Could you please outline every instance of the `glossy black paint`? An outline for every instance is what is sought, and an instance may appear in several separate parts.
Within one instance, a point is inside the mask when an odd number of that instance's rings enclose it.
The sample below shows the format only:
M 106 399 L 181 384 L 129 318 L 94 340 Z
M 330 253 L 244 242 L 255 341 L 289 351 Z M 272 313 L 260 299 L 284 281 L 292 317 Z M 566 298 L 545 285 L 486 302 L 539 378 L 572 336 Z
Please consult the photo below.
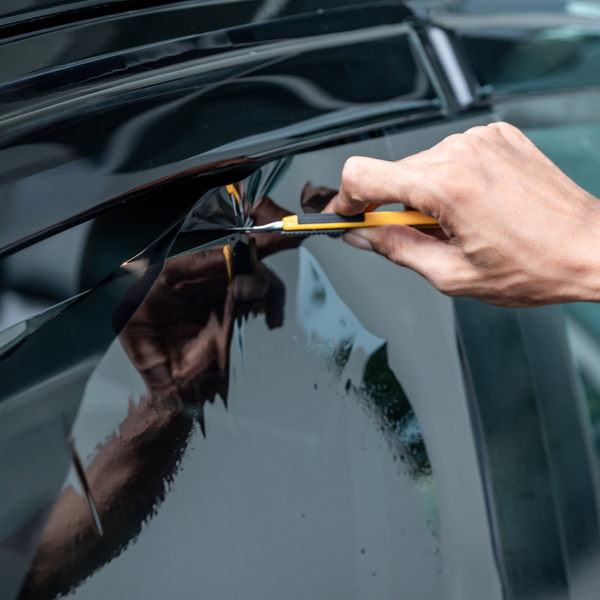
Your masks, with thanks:
M 183 7 L 202 4 L 195 0 L 104 0 L 100 2 L 96 0 L 21 0 L 2 7 L 0 14 L 0 33 L 11 34 L 16 31 L 20 33 L 28 33 L 102 17 L 113 17 L 129 12 L 139 13 L 157 8 L 178 6 Z M 266 11 L 262 11 L 255 20 L 264 20 L 275 17 L 311 12 L 316 10 L 365 4 L 364 2 L 348 0 L 326 0 L 322 2 L 314 2 L 314 0 L 296 0 L 275 6 Z
M 94 211 L 114 208 L 134 191 L 190 170 L 195 174 L 257 158 L 282 145 L 296 148 L 319 135 L 323 141 L 385 124 L 441 115 L 444 107 L 420 54 L 418 36 L 401 23 L 411 14 L 401 5 L 382 4 L 344 11 L 334 10 L 192 36 L 184 29 L 185 38 L 121 51 L 118 41 L 98 57 L 5 85 L 5 115 L 0 121 L 0 136 L 5 168 L 0 190 L 6 201 L 28 211 L 28 219 L 4 219 L 0 236 L 4 254 L 24 246 L 29 238 L 65 222 L 74 224 L 95 216 Z M 11 42 L 0 48 L 10 53 Z M 28 87 L 35 96 L 27 101 Z
M 483 88 L 479 93 L 547 90 L 530 70 L 517 77 L 505 58 L 512 52 L 504 42 L 446 19 L 550 10 L 560 15 L 559 3 L 453 3 L 427 11 L 426 3 L 381 3 L 352 7 L 344 3 L 291 2 L 271 14 L 262 3 L 250 1 L 212 4 L 189 2 L 174 4 L 143 3 L 143 9 L 129 13 L 132 2 L 103 3 L 101 17 L 92 2 L 54 4 L 49 21 L 39 12 L 8 15 L 0 25 L 2 40 L 0 59 L 11 65 L 0 88 L 0 246 L 2 255 L 45 252 L 40 241 L 92 220 L 77 288 L 83 295 L 63 294 L 65 302 L 27 324 L 28 329 L 4 346 L 0 358 L 0 399 L 13 398 L 34 384 L 47 385 L 81 363 L 93 363 L 125 327 L 155 283 L 166 259 L 216 240 L 218 233 L 192 229 L 176 237 L 191 208 L 209 189 L 245 178 L 269 159 L 359 139 L 367 139 L 437 119 L 452 118 L 474 108 L 459 107 L 426 35 L 430 23 L 444 28 L 462 53 L 460 63 Z M 597 519 L 582 433 L 573 411 L 577 402 L 562 349 L 554 354 L 544 349 L 563 342 L 554 316 L 535 312 L 530 319 L 458 302 L 457 306 L 474 405 L 474 427 L 480 427 L 482 475 L 489 478 L 489 516 L 496 529 L 496 555 L 508 598 L 523 598 L 539 592 L 568 593 L 572 572 L 598 551 Z M 49 508 L 58 496 L 71 456 L 67 444 L 58 448 L 41 424 L 32 436 L 45 450 L 47 482 L 34 501 L 40 507 L 21 535 L 10 539 L 2 550 L 20 557 L 18 567 L 4 567 L 15 593 L 36 548 Z M 362 384 L 348 380 L 346 390 L 362 398 L 390 439 L 411 422 L 412 409 L 383 349 L 368 362 Z M 50 392 L 28 408 L 54 426 L 75 417 L 81 396 L 57 401 Z M 401 446 L 408 468 L 416 477 L 432 475 L 423 440 L 408 437 Z M 188 419 L 169 455 L 172 459 L 148 492 L 162 502 L 155 492 L 173 474 L 191 428 Z M 151 499 L 122 532 L 125 545 L 155 504 Z M 552 384 L 542 379 L 548 363 L 554 367 Z M 569 55 L 561 66 L 576 73 Z M 17 440 L 14 447 L 24 452 L 25 441 Z M 579 86 L 578 73 L 566 86 Z M 29 3 L 28 10 L 51 8 Z M 522 87 L 501 86 L 519 80 Z M 343 348 L 337 363 L 348 359 Z
M 262 43 L 360 29 L 407 20 L 413 14 L 403 6 L 391 4 L 357 9 L 331 9 L 326 12 L 292 16 L 285 15 L 271 21 L 251 23 L 253 14 L 261 6 L 259 1 L 229 2 L 164 9 L 146 14 L 134 13 L 115 20 L 96 20 L 44 33 L 43 37 L 31 36 L 18 39 L 8 38 L 0 48 L 0 57 L 9 67 L 2 70 L 2 80 L 6 101 L 12 103 L 99 79 L 138 73 L 237 49 L 249 48 Z M 47 56 L 48 64 L 42 62 L 36 50 Z M 53 47 L 61 48 L 60 53 L 50 52 Z M 59 72 L 67 66 L 69 71 Z

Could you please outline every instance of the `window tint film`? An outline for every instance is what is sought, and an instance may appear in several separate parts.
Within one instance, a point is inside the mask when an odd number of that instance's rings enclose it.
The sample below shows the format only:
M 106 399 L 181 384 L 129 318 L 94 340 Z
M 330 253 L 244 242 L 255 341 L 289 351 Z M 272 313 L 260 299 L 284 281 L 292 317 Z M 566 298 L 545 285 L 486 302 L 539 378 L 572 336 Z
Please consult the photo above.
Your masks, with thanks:
M 482 478 L 464 385 L 451 302 L 416 275 L 327 236 L 285 237 L 275 234 L 230 240 L 223 227 L 277 220 L 287 213 L 318 212 L 337 190 L 344 161 L 353 154 L 396 160 L 430 146 L 458 129 L 483 123 L 474 119 L 278 158 L 228 181 L 196 178 L 154 191 L 156 195 L 93 221 L 63 244 L 34 246 L 15 255 L 5 285 L 29 285 L 38 295 L 52 289 L 51 307 L 0 332 L 0 471 L 11 486 L 0 498 L 0 575 L 7 598 L 52 598 L 70 591 L 80 598 L 130 597 L 134 598 L 197 597 L 200 583 L 206 596 L 307 597 L 501 599 L 502 592 Z M 75 255 L 61 274 L 44 278 L 33 267 L 37 255 L 60 256 L 66 246 Z
M 21 598 L 50 597 L 76 587 L 76 598 L 98 598 L 132 589 L 138 598 L 196 597 L 199 589 L 208 597 L 398 597 L 417 592 L 428 599 L 442 597 L 441 533 L 434 478 L 421 427 L 399 375 L 390 363 L 390 341 L 367 327 L 340 294 L 316 255 L 341 242 L 323 239 L 311 247 L 304 238 L 272 235 L 232 242 L 233 254 L 228 259 L 221 239 L 169 258 L 160 277 L 99 363 L 88 383 L 72 433 L 77 460 L 46 527 Z M 182 240 L 212 239 L 215 224 L 270 220 L 287 211 L 265 196 L 291 166 L 285 159 L 234 185 L 234 190 L 219 188 L 206 194 L 183 226 Z M 315 209 L 335 192 L 309 184 L 294 198 L 298 208 Z
M 345 11 L 334 10 L 247 24 L 212 22 L 228 15 L 229 4 L 204 4 L 184 7 L 214 11 L 213 17 L 193 16 L 172 7 L 164 14 L 153 14 L 152 27 L 135 13 L 123 16 L 118 23 L 101 19 L 94 23 L 57 29 L 48 34 L 17 37 L 0 46 L 0 59 L 13 67 L 0 87 L 2 106 L 0 118 L 0 194 L 4 200 L 0 222 L 0 247 L 11 253 L 28 237 L 113 201 L 119 195 L 133 193 L 148 185 L 184 174 L 189 175 L 254 159 L 283 146 L 307 146 L 318 136 L 325 142 L 335 137 L 363 134 L 376 126 L 410 124 L 443 116 L 446 107 L 416 31 L 403 23 L 410 13 L 400 5 L 376 4 Z M 48 57 L 49 64 L 40 66 L 38 56 Z M 194 22 L 201 22 L 206 29 L 190 27 Z M 58 48 L 64 51 L 60 58 L 53 55 Z M 143 32 L 143 40 L 132 32 Z

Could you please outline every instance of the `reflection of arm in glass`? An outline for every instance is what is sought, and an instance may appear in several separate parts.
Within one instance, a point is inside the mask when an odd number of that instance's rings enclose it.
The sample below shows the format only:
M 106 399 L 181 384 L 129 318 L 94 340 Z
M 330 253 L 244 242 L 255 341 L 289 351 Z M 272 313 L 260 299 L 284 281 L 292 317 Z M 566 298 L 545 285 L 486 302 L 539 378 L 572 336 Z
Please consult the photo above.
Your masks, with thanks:
M 112 437 L 99 448 L 97 456 L 86 472 L 104 533 L 99 537 L 87 503 L 69 486 L 59 499 L 44 533 L 25 585 L 21 598 L 52 598 L 67 591 L 121 552 L 140 531 L 144 521 L 165 497 L 165 489 L 176 471 L 197 417 L 203 428 L 203 403 L 213 402 L 217 394 L 226 402 L 229 376 L 229 352 L 235 320 L 263 312 L 269 328 L 279 327 L 283 323 L 284 287 L 277 277 L 260 262 L 254 273 L 236 276 L 230 286 L 222 246 L 168 260 L 156 283 L 119 337 L 125 351 L 146 382 L 148 393 L 137 405 L 131 404 L 129 414 Z M 302 238 L 271 234 L 257 237 L 258 258 L 301 244 Z M 257 224 L 282 218 L 288 213 L 266 198 L 252 208 Z

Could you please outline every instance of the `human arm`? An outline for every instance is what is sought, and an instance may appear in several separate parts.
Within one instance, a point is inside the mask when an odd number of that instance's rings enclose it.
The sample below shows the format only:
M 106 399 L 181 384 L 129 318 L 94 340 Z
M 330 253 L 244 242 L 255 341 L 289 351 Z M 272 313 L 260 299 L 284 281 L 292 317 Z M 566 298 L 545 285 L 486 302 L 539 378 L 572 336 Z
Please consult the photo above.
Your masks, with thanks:
M 345 163 L 339 194 L 331 201 L 326 210 L 348 215 L 361 213 L 370 204 L 402 203 L 438 219 L 446 239 L 440 239 L 401 225 L 355 230 L 344 237 L 353 246 L 374 251 L 401 265 L 416 270 L 441 291 L 451 296 L 471 296 L 496 305 L 524 307 L 575 301 L 600 301 L 600 202 L 568 178 L 517 129 L 505 123 L 495 123 L 449 137 L 433 148 L 394 163 L 355 156 Z

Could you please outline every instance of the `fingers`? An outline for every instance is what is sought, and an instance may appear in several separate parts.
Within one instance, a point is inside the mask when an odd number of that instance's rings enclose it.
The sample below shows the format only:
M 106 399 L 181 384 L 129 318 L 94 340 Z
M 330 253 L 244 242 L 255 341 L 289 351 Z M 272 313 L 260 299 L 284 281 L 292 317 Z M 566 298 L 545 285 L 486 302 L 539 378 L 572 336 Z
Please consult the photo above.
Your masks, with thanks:
M 470 187 L 474 182 L 472 176 L 480 174 L 486 163 L 486 154 L 495 153 L 494 158 L 503 153 L 514 154 L 515 149 L 528 150 L 541 156 L 530 141 L 518 129 L 505 123 L 494 123 L 489 125 L 472 128 L 465 133 L 452 135 L 430 149 L 394 162 L 355 156 L 348 159 L 343 167 L 340 191 L 323 211 L 351 215 L 363 213 L 370 204 L 383 204 L 402 203 L 417 209 L 426 214 L 438 218 L 444 209 L 450 209 L 455 201 L 470 195 Z
M 411 228 L 400 225 L 388 225 L 379 227 L 355 229 L 344 235 L 344 241 L 353 246 L 365 250 L 371 250 L 387 258 L 396 264 L 410 268 L 421 274 L 441 292 L 454 296 L 459 296 L 472 279 L 472 268 L 465 258 L 460 248 Z
M 352 157 L 346 161 L 342 174 L 342 184 L 339 192 L 331 201 L 324 212 L 336 212 L 347 215 L 354 215 L 363 212 L 372 205 L 403 203 L 415 208 L 430 216 L 438 217 L 439 211 L 439 195 L 431 176 L 431 165 L 397 163 L 362 157 Z

